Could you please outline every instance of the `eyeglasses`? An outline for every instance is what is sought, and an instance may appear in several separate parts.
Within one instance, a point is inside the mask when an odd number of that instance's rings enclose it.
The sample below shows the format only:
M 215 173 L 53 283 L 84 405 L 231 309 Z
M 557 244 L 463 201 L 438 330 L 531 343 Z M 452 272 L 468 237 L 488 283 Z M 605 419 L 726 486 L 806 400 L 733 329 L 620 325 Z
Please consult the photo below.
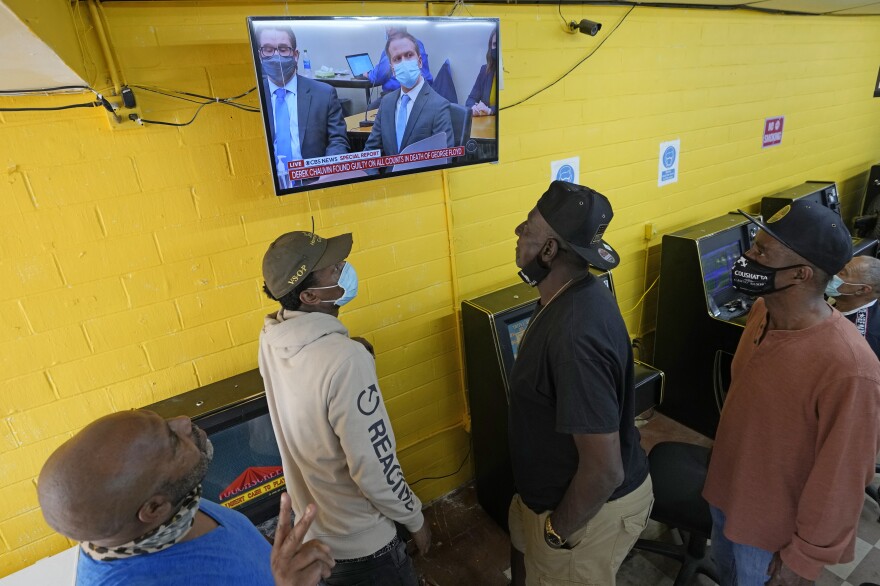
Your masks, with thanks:
M 272 58 L 276 52 L 282 57 L 288 57 L 293 55 L 295 48 L 286 45 L 278 46 L 277 48 L 269 45 L 260 46 L 260 55 L 264 58 Z

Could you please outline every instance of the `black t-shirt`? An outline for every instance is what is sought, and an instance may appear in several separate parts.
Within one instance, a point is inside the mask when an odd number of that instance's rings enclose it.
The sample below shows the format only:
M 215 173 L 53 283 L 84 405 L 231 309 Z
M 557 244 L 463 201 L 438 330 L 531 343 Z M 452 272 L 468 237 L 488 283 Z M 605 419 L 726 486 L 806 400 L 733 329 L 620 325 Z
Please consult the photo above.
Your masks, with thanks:
M 633 357 L 628 334 L 617 304 L 608 288 L 590 274 L 574 283 L 544 308 L 537 309 L 522 340 L 510 377 L 509 440 L 516 489 L 527 506 L 536 512 L 556 509 L 578 467 L 578 454 L 572 434 L 605 434 L 619 431 L 624 480 L 611 496 L 612 500 L 622 497 L 641 485 L 648 473 L 647 457 L 640 445 L 640 435 L 634 424 L 634 390 Z
M 868 307 L 856 311 L 844 316 L 850 321 L 856 325 L 860 332 L 865 338 L 876 355 L 880 358 L 880 302 L 876 302 Z

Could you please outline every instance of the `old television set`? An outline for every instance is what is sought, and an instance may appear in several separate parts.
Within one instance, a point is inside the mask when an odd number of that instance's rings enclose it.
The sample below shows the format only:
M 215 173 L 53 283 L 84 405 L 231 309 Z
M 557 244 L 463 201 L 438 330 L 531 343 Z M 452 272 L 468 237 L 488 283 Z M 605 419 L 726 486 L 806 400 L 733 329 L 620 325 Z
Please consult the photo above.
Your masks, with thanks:
M 499 73 L 499 18 L 398 17 L 253 17 L 247 19 L 271 172 L 277 196 L 394 176 L 498 161 L 500 74 L 486 75 L 490 61 Z M 396 113 L 400 86 L 385 55 L 388 30 L 404 45 L 413 42 L 400 40 L 401 29 L 416 40 L 421 81 L 411 88 L 420 88 L 398 141 Z M 466 102 L 473 87 L 491 108 L 491 114 L 475 116 Z M 392 60 L 401 55 L 391 44 Z
M 247 372 L 144 407 L 166 418 L 186 416 L 205 431 L 214 446 L 214 455 L 206 476 L 202 483 L 202 497 L 242 513 L 257 526 L 278 516 L 281 493 L 286 489 L 280 455 L 269 414 L 262 379 L 257 369 Z
M 800 185 L 762 198 L 761 203 L 761 214 L 764 219 L 769 219 L 779 210 L 797 200 L 807 201 L 827 207 L 840 214 L 840 200 L 835 182 L 808 181 Z

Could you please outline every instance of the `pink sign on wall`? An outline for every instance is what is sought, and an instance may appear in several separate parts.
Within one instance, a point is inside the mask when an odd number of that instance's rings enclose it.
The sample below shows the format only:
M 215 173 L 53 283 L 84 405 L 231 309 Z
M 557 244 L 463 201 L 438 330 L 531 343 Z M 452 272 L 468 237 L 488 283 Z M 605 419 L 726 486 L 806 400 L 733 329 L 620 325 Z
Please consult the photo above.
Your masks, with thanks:
M 782 140 L 784 121 L 784 116 L 765 118 L 762 148 L 779 145 Z

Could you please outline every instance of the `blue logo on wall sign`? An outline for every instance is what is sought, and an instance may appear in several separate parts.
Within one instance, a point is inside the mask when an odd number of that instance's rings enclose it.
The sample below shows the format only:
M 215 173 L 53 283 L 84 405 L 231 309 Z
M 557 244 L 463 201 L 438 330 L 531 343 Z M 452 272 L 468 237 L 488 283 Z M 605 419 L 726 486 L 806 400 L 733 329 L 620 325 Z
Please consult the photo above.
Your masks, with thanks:
M 667 168 L 671 168 L 674 164 L 677 156 L 676 149 L 672 146 L 668 146 L 664 151 L 662 159 L 663 165 Z
M 565 164 L 560 167 L 557 172 L 556 179 L 559 180 L 574 183 L 575 181 L 574 174 L 574 170 L 571 165 Z

